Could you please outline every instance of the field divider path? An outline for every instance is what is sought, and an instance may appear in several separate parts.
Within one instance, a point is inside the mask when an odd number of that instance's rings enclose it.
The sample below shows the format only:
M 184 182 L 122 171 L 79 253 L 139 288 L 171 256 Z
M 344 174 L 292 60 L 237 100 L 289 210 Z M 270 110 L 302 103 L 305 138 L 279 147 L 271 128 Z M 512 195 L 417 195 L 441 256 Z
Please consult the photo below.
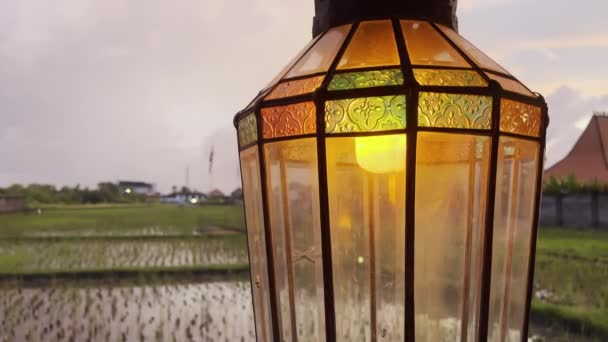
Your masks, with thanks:
M 100 279 L 110 276 L 118 278 L 130 278 L 142 275 L 170 276 L 176 274 L 187 274 L 209 276 L 239 276 L 248 277 L 249 273 L 249 264 L 232 264 L 229 265 L 191 266 L 183 267 L 179 267 L 123 268 L 88 270 L 61 271 L 57 272 L 49 271 L 44 271 L 25 273 L 20 273 L 0 272 L 0 280 L 14 279 L 16 278 L 25 281 L 55 280 L 59 280 Z

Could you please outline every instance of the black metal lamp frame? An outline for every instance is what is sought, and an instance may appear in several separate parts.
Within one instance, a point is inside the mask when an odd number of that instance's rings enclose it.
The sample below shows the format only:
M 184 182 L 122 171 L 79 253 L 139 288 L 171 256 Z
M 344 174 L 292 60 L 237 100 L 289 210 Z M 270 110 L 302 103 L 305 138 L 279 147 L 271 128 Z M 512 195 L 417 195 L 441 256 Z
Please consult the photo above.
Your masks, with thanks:
M 538 143 L 538 166 L 536 172 L 536 188 L 527 280 L 526 304 L 522 334 L 522 342 L 527 341 L 530 306 L 532 298 L 540 197 L 541 193 L 546 132 L 549 121 L 547 104 L 542 96 L 530 97 L 503 89 L 500 84 L 485 74 L 489 73 L 516 81 L 513 76 L 480 67 L 434 23 L 428 22 L 488 83 L 489 87 L 422 86 L 414 78 L 413 68 L 456 70 L 472 70 L 468 68 L 411 65 L 398 17 L 388 18 L 392 23 L 401 64 L 383 67 L 351 69 L 336 71 L 337 66 L 357 29 L 360 22 L 355 22 L 334 59 L 327 73 L 320 73 L 286 79 L 281 82 L 291 81 L 324 75 L 324 80 L 319 88 L 312 93 L 271 100 L 263 100 L 273 87 L 266 88 L 242 111 L 235 116 L 234 122 L 236 127 L 239 120 L 253 113 L 257 119 L 257 141 L 240 147 L 240 151 L 258 145 L 263 205 L 264 228 L 267 250 L 269 286 L 274 340 L 278 342 L 280 334 L 279 311 L 276 295 L 275 260 L 271 233 L 264 147 L 266 143 L 307 138 L 316 138 L 317 147 L 320 203 L 322 258 L 323 271 L 325 320 L 325 334 L 327 341 L 336 341 L 336 314 L 334 304 L 334 292 L 328 192 L 326 137 L 360 137 L 401 133 L 407 135 L 406 166 L 406 204 L 405 269 L 405 300 L 404 335 L 406 341 L 415 341 L 414 278 L 416 157 L 418 132 L 436 132 L 491 137 L 491 148 L 484 229 L 479 316 L 476 334 L 476 341 L 487 341 L 492 265 L 492 256 L 497 170 L 500 137 L 511 137 Z M 325 133 L 325 101 L 387 95 L 401 95 L 406 97 L 406 128 L 393 131 L 345 133 Z M 452 94 L 489 96 L 493 100 L 491 130 L 418 127 L 418 101 L 420 92 L 438 92 Z M 261 109 L 298 103 L 312 100 L 316 107 L 316 133 L 267 139 L 263 137 Z M 539 137 L 500 131 L 500 107 L 501 99 L 513 100 L 542 108 L 542 117 Z M 327 87 L 335 74 L 360 71 L 390 69 L 400 68 L 404 76 L 404 85 L 371 88 L 328 91 Z M 466 316 L 462 323 L 462 340 L 466 341 L 468 322 Z

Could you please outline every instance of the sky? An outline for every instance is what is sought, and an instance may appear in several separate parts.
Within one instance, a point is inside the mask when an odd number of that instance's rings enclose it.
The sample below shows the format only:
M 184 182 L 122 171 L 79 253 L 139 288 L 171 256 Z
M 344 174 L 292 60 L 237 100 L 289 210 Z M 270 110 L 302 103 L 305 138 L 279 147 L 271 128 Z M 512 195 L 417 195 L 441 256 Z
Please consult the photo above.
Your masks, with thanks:
M 189 186 L 205 191 L 215 187 L 228 192 L 239 185 L 236 136 L 232 123 L 232 117 L 254 97 L 311 38 L 311 26 L 314 9 L 312 0 L 21 0 L 0 2 L 0 187 L 16 183 L 95 186 L 99 181 L 138 180 L 154 183 L 161 192 L 186 183 L 186 168 L 190 169 Z M 459 0 L 460 33 L 489 55 L 531 88 L 545 95 L 550 108 L 551 124 L 549 130 L 547 160 L 549 166 L 565 156 L 587 124 L 593 112 L 608 110 L 608 27 L 605 23 L 608 1 L 582 0 L 575 4 L 570 0 Z M 208 156 L 212 145 L 215 153 L 213 175 L 209 175 Z

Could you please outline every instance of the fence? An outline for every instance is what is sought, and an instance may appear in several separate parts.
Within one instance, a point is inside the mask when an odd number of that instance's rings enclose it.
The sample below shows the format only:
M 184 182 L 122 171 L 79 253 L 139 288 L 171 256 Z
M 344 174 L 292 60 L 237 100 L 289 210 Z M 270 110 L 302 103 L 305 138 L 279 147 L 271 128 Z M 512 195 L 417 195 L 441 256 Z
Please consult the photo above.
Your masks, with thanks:
M 608 193 L 601 193 L 594 192 L 590 193 L 570 194 L 548 195 L 544 195 L 541 202 L 540 219 L 540 224 L 546 226 L 560 226 L 578 228 L 595 228 L 608 229 Z
M 27 210 L 27 205 L 25 200 L 23 197 L 13 196 L 0 196 L 0 213 L 7 213 L 18 212 Z

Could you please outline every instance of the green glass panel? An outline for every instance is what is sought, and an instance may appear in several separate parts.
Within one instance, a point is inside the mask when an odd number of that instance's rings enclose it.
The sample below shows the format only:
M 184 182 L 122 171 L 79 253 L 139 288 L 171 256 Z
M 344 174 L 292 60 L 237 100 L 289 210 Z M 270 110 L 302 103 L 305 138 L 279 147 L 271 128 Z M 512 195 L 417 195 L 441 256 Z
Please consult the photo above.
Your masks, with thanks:
M 351 89 L 368 88 L 384 86 L 402 85 L 404 83 L 403 74 L 400 69 L 388 69 L 384 70 L 357 72 L 343 73 L 337 74 L 333 77 L 328 87 L 328 90 L 344 90 Z
M 485 96 L 422 92 L 424 93 L 420 93 L 418 111 L 419 126 L 426 127 L 458 128 L 475 129 L 491 129 L 492 98 Z
M 240 148 L 241 147 L 257 141 L 258 137 L 257 126 L 257 122 L 256 118 L 254 114 L 250 114 L 242 119 L 238 122 L 238 134 Z
M 370 97 L 329 101 L 326 102 L 325 110 L 326 132 L 331 133 L 380 131 L 402 129 L 406 128 L 406 103 L 405 96 L 392 96 Z

